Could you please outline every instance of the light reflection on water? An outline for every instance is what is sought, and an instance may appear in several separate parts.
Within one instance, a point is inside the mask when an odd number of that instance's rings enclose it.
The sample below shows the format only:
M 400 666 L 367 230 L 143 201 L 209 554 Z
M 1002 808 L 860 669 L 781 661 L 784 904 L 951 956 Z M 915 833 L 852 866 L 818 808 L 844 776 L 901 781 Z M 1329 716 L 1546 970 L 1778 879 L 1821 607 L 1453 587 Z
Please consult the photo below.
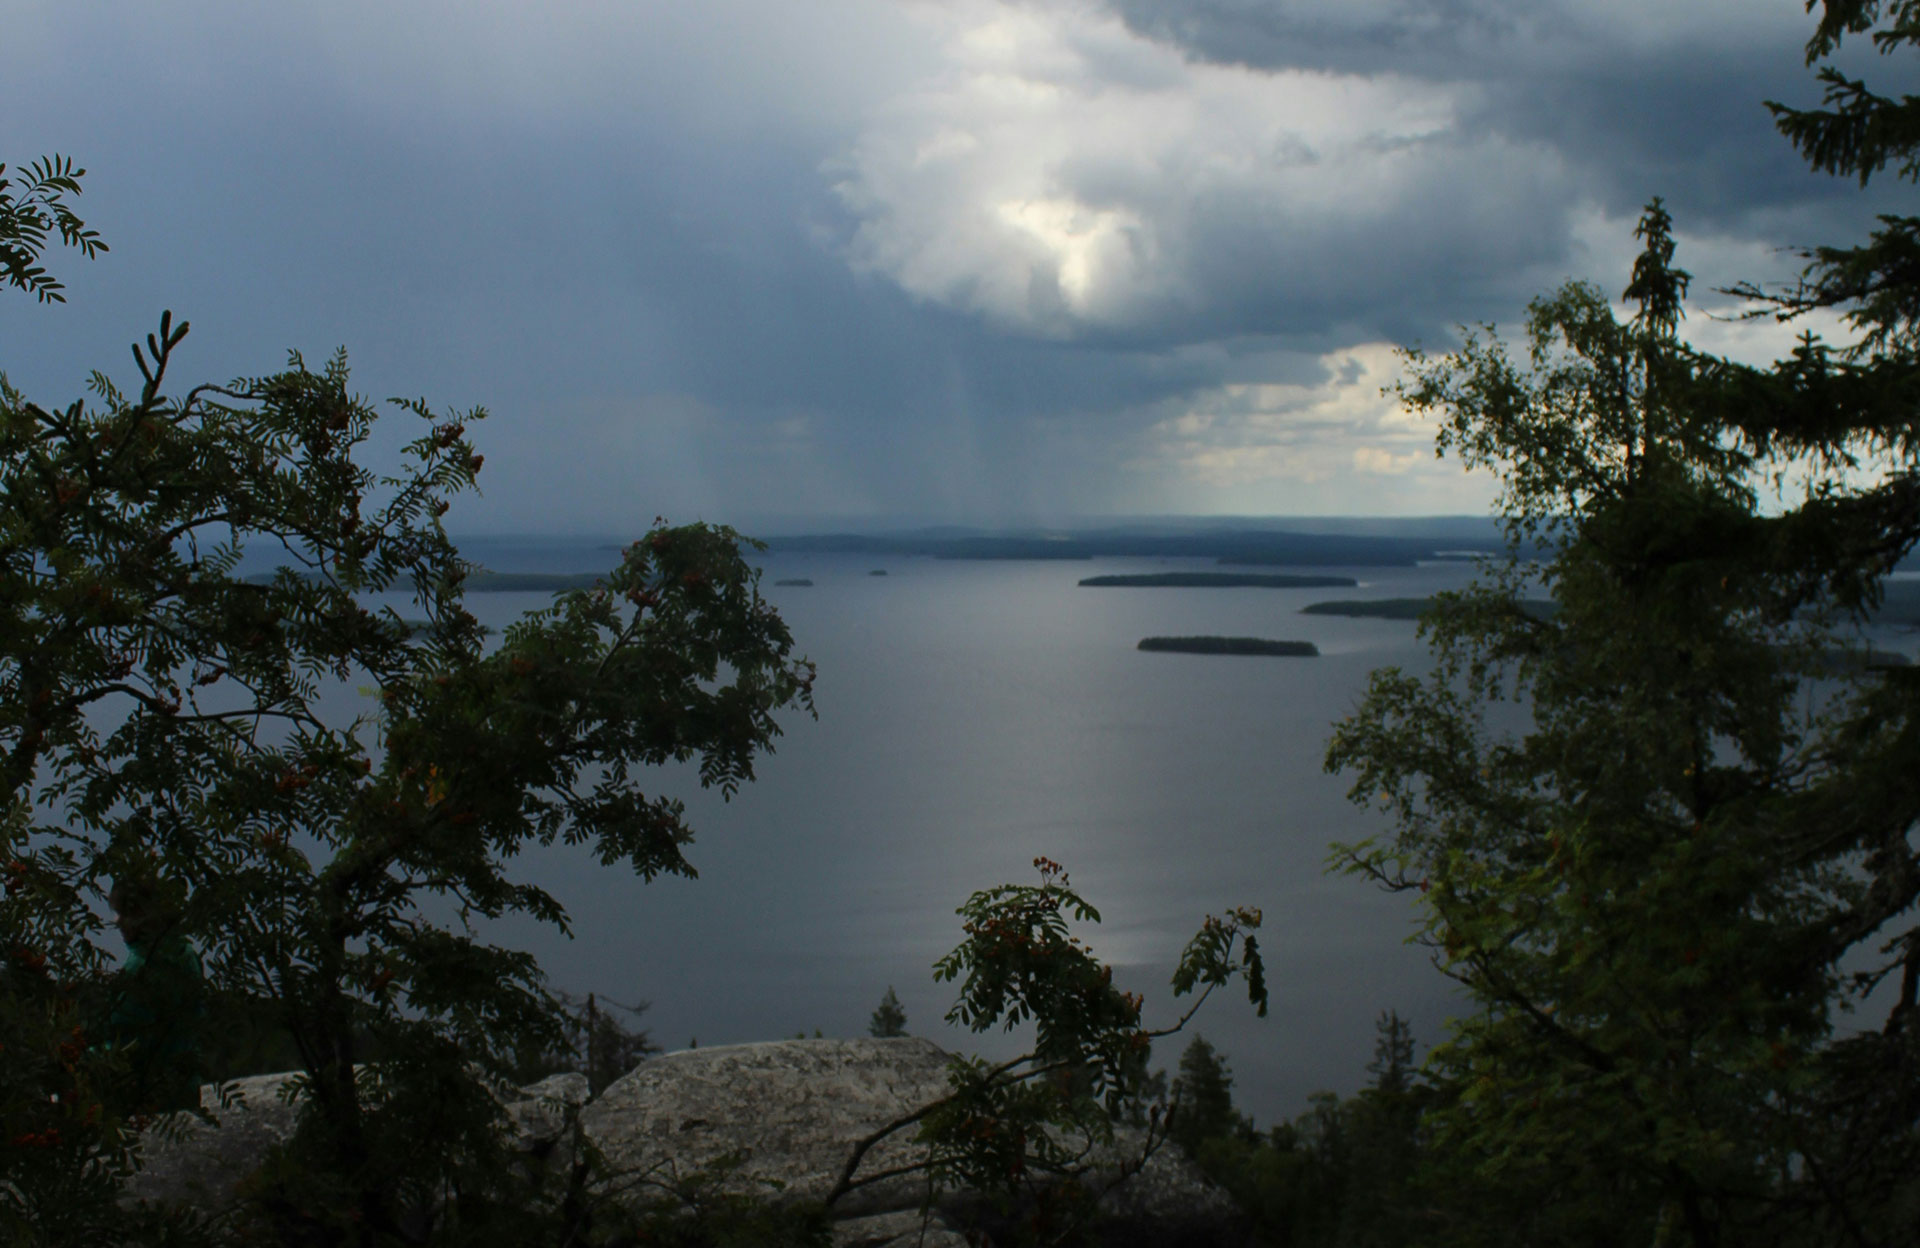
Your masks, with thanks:
M 1192 561 L 978 562 L 865 556 L 763 555 L 766 590 L 819 670 L 817 723 L 791 718 L 777 752 L 731 804 L 699 791 L 686 773 L 662 778 L 659 787 L 685 797 L 699 836 L 690 853 L 701 879 L 640 883 L 567 850 L 527 854 L 521 868 L 563 899 L 578 939 L 508 924 L 496 935 L 533 950 L 559 986 L 655 1003 L 645 1021 L 670 1048 L 810 1034 L 859 1035 L 885 987 L 896 987 L 914 1030 L 949 1046 L 1011 1052 L 1006 1037 L 973 1038 L 940 1025 L 952 988 L 931 982 L 929 965 L 959 939 L 954 909 L 972 889 L 1031 878 L 1035 854 L 1060 860 L 1106 921 L 1088 936 L 1168 1020 L 1176 1013 L 1165 985 L 1173 959 L 1204 913 L 1246 903 L 1263 908 L 1274 1013 L 1256 1021 L 1242 1000 L 1215 1000 L 1196 1024 L 1230 1056 L 1243 1103 L 1265 1123 L 1303 1108 L 1309 1091 L 1357 1087 L 1371 1052 L 1374 1016 L 1389 1005 L 1414 1018 L 1423 1041 L 1436 1038 L 1449 991 L 1418 950 L 1403 946 L 1411 915 L 1405 902 L 1322 872 L 1328 844 L 1381 830 L 1320 767 L 1329 723 L 1353 707 L 1373 666 L 1421 663 L 1411 622 L 1297 615 L 1304 603 L 1337 596 L 1412 597 L 1462 583 L 1469 567 L 1353 568 L 1363 590 L 1080 589 L 1084 575 L 1202 565 Z M 1250 635 L 1315 641 L 1321 659 L 1143 654 L 1133 647 L 1146 634 Z M 614 550 L 466 547 L 496 571 L 577 571 L 613 563 Z M 471 594 L 469 605 L 493 627 L 549 600 L 547 594 Z M 810 577 L 813 587 L 773 587 L 784 577 Z M 1178 1040 L 1163 1042 L 1162 1061 L 1177 1058 Z
M 515 866 L 568 906 L 577 939 L 519 922 L 497 925 L 493 937 L 535 952 L 558 987 L 655 1003 L 644 1021 L 669 1048 L 811 1034 L 860 1035 L 883 990 L 895 986 L 914 1030 L 950 1047 L 1012 1052 L 1008 1037 L 973 1038 L 938 1023 L 953 995 L 928 969 L 959 937 L 954 909 L 972 889 L 1031 878 L 1035 854 L 1060 860 L 1107 921 L 1087 936 L 1166 1020 L 1177 1013 L 1165 987 L 1173 959 L 1204 913 L 1243 903 L 1262 907 L 1274 1013 L 1262 1022 L 1236 999 L 1213 1001 L 1196 1025 L 1230 1056 L 1241 1101 L 1263 1124 L 1299 1111 L 1314 1089 L 1351 1090 L 1363 1080 L 1377 1012 L 1391 1006 L 1412 1019 L 1423 1045 L 1437 1038 L 1452 996 L 1420 950 L 1407 946 L 1410 904 L 1322 870 L 1329 844 L 1385 830 L 1320 769 L 1329 724 L 1352 709 L 1374 667 L 1425 665 L 1412 622 L 1298 615 L 1299 606 L 1328 597 L 1416 597 L 1466 582 L 1470 564 L 1350 569 L 1359 590 L 1078 588 L 1085 575 L 1206 566 L 1194 561 L 973 562 L 873 556 L 762 555 L 766 590 L 819 670 L 817 723 L 789 716 L 779 748 L 732 804 L 700 791 L 689 767 L 640 780 L 686 799 L 699 837 L 690 852 L 701 878 L 644 884 L 575 850 L 532 851 Z M 473 542 L 462 549 L 497 571 L 577 572 L 612 566 L 619 552 L 608 545 Z M 1134 643 L 1149 634 L 1231 634 L 1314 641 L 1320 659 L 1141 654 Z M 494 629 L 552 600 L 548 594 L 472 593 L 468 605 Z M 326 690 L 322 712 L 336 724 L 373 708 L 351 683 Z M 1910 634 L 1872 629 L 1876 643 L 1912 651 Z M 1182 1041 L 1172 1040 L 1158 1056 L 1171 1065 Z M 812 587 L 774 586 L 787 577 L 811 578 Z

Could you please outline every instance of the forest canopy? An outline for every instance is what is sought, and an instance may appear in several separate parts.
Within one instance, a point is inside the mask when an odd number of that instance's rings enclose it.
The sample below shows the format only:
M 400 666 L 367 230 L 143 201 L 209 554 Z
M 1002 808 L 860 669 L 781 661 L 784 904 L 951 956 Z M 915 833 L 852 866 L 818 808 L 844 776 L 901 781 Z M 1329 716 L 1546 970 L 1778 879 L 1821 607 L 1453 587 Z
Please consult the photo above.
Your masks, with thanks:
M 1487 326 L 1445 357 L 1409 351 L 1402 401 L 1440 420 L 1439 449 L 1497 474 L 1509 538 L 1548 557 L 1496 566 L 1467 592 L 1439 597 L 1421 618 L 1437 664 L 1430 675 L 1378 671 L 1359 710 L 1335 729 L 1327 765 L 1351 778 L 1353 800 L 1385 812 L 1393 831 L 1339 851 L 1345 869 L 1417 899 L 1435 962 L 1473 1002 L 1426 1062 L 1434 1097 L 1422 1114 L 1431 1242 L 1890 1244 L 1906 1241 L 1920 1212 L 1920 850 L 1920 688 L 1908 667 L 1840 663 L 1885 595 L 1888 576 L 1920 537 L 1920 358 L 1911 245 L 1920 221 L 1888 215 L 1865 245 L 1809 249 L 1803 280 L 1785 292 L 1739 287 L 1764 316 L 1839 309 L 1857 337 L 1837 346 L 1805 332 L 1789 358 L 1758 368 L 1696 350 L 1681 333 L 1690 275 L 1677 264 L 1673 219 L 1657 198 L 1643 212 L 1621 320 L 1603 289 L 1576 281 L 1534 302 L 1516 348 Z M 1818 168 L 1867 180 L 1891 164 L 1907 182 L 1919 177 L 1920 101 L 1883 97 L 1825 65 L 1826 108 L 1773 107 L 1782 130 Z M 1920 6 L 1828 2 L 1807 56 L 1817 63 L 1854 35 L 1892 55 L 1920 41 Z M 1554 610 L 1528 609 L 1544 590 Z

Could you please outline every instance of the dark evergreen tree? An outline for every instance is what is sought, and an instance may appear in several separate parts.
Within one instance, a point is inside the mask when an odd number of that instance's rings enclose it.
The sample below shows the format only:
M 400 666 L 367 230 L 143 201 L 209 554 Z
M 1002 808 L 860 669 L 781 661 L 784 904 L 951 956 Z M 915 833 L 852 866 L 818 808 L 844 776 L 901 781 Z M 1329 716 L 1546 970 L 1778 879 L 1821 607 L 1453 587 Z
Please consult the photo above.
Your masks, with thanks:
M 1232 1077 L 1228 1062 L 1203 1035 L 1195 1035 L 1182 1053 L 1172 1087 L 1171 1098 L 1173 1117 L 1169 1134 L 1192 1156 L 1198 1156 L 1204 1141 L 1251 1133 L 1250 1125 L 1234 1106 L 1232 1096 Z
M 881 1038 L 906 1036 L 905 1025 L 908 1019 L 894 989 L 890 984 L 870 1019 L 869 1030 L 870 1035 Z
M 1500 473 L 1510 536 L 1548 555 L 1491 569 L 1472 591 L 1446 597 L 1421 624 L 1438 661 L 1430 678 L 1377 672 L 1360 711 L 1336 729 L 1328 764 L 1354 775 L 1353 797 L 1393 816 L 1393 835 L 1349 849 L 1352 869 L 1421 899 L 1436 960 L 1476 1001 L 1428 1061 L 1445 1085 L 1427 1116 L 1452 1188 L 1482 1192 L 1454 1232 L 1463 1243 L 1500 1233 L 1525 1242 L 1828 1243 L 1836 1236 L 1879 1242 L 1908 1215 L 1914 1120 L 1912 1044 L 1898 1004 L 1884 1032 L 1839 1039 L 1832 1019 L 1920 952 L 1904 914 L 1920 887 L 1909 833 L 1920 810 L 1920 686 L 1872 665 L 1852 630 L 1887 572 L 1920 535 L 1914 475 L 1920 443 L 1849 408 L 1857 379 L 1813 345 L 1769 371 L 1744 368 L 1691 351 L 1677 335 L 1688 274 L 1674 266 L 1670 218 L 1655 200 L 1638 226 L 1644 246 L 1624 295 L 1636 314 L 1621 324 L 1600 291 L 1576 282 L 1531 306 L 1524 366 L 1484 333 L 1444 360 L 1411 353 L 1407 403 L 1442 417 L 1441 446 Z M 1809 476 L 1805 496 L 1776 509 L 1761 494 L 1776 471 Z M 1510 731 L 1488 709 L 1510 699 L 1526 707 L 1525 728 Z M 1842 973 L 1842 961 L 1894 953 L 1864 976 Z M 1549 616 L 1526 611 L 1524 597 L 1545 588 L 1557 606 Z
M 1434 1229 L 1427 1209 L 1434 1201 L 1418 1190 L 1417 1179 L 1422 1159 L 1421 1123 L 1429 1094 L 1414 1064 L 1414 1041 L 1410 1025 L 1391 1009 L 1379 1015 L 1374 1055 L 1366 1068 L 1372 1078 L 1371 1084 L 1339 1107 L 1341 1155 L 1333 1169 L 1340 1177 L 1337 1243 L 1362 1248 L 1392 1248 L 1426 1239 Z
M 1373 1058 L 1365 1068 L 1373 1076 L 1372 1089 L 1388 1096 L 1403 1094 L 1411 1085 L 1414 1067 L 1414 1042 L 1410 1024 L 1399 1017 L 1396 1010 L 1382 1011 L 1376 1025 L 1377 1033 Z
M 1896 178 L 1909 183 L 1920 180 L 1920 97 L 1911 94 L 1885 95 L 1830 63 L 1848 37 L 1864 37 L 1885 57 L 1909 56 L 1920 47 L 1920 7 L 1911 0 L 1808 0 L 1807 9 L 1821 8 L 1816 30 L 1804 49 L 1808 66 L 1819 65 L 1818 77 L 1825 87 L 1822 108 L 1768 102 L 1778 128 L 1816 170 L 1858 180 L 1863 188 L 1892 165 Z M 1814 246 L 1804 252 L 1809 264 L 1798 287 L 1782 293 L 1745 285 L 1740 292 L 1773 303 L 1789 318 L 1816 307 L 1840 308 L 1861 335 L 1850 355 L 1869 364 L 1887 381 L 1913 359 L 1920 332 L 1920 216 L 1888 212 L 1863 244 Z M 1829 414 L 1844 423 L 1863 423 L 1857 395 Z

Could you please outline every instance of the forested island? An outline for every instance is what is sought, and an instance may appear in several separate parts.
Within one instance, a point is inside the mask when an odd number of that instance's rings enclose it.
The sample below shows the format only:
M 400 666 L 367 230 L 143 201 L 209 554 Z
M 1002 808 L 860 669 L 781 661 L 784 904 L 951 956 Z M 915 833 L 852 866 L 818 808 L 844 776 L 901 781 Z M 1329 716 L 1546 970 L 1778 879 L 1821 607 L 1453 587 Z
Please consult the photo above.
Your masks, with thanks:
M 778 587 L 811 587 L 815 584 L 810 578 L 787 578 L 774 581 L 774 585 Z
M 1319 652 L 1314 643 L 1306 641 L 1217 636 L 1158 636 L 1141 639 L 1137 647 L 1140 651 L 1181 653 L 1299 657 L 1318 657 Z
M 1255 587 L 1264 588 L 1311 588 L 1356 587 L 1358 582 L 1350 577 L 1245 573 L 1171 572 L 1167 573 L 1102 575 L 1082 579 L 1077 583 L 1082 587 L 1138 587 L 1221 588 Z
M 1301 608 L 1301 614 L 1403 620 L 1417 620 L 1434 606 L 1436 599 L 1430 596 L 1356 600 L 1331 600 L 1313 603 Z M 1526 599 L 1519 602 L 1520 610 L 1536 618 L 1549 618 L 1555 610 L 1555 604 L 1550 600 Z
M 1301 614 L 1337 616 L 1354 618 L 1417 619 L 1431 606 L 1433 600 L 1428 597 L 1402 597 L 1371 600 L 1331 600 L 1313 603 L 1301 608 Z

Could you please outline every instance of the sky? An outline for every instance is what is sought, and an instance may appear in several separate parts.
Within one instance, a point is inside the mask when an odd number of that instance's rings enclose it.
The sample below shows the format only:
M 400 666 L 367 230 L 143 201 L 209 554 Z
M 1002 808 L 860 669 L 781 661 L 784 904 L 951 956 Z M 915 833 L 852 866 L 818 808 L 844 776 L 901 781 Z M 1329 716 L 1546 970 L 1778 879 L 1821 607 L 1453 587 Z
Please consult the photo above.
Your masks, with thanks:
M 0 370 L 43 403 L 78 398 L 90 369 L 132 376 L 127 347 L 170 308 L 194 327 L 177 367 L 195 381 L 257 375 L 345 347 L 366 396 L 424 396 L 438 409 L 484 408 L 482 497 L 463 500 L 448 525 L 464 533 L 638 533 L 656 514 L 772 532 L 911 524 L 1050 525 L 1132 515 L 1417 515 L 1485 512 L 1494 484 L 1432 455 L 1432 426 L 1387 395 L 1405 346 L 1449 349 L 1461 324 L 1518 322 L 1529 300 L 1574 277 L 1624 287 L 1640 205 L 1664 196 L 1695 282 L 1694 341 L 1757 361 L 1782 353 L 1794 329 L 1714 320 L 1716 286 L 1788 276 L 1794 245 L 1850 241 L 1903 200 L 1904 184 L 1859 186 L 1811 173 L 1773 129 L 1763 99 L 1812 104 L 1819 93 L 1800 51 L 1813 22 L 1798 0 L 557 0 L 95 3 L 90 0 L 0 0 L 0 161 L 64 152 L 89 170 L 78 208 L 112 248 L 95 262 L 54 254 L 67 305 L 0 297 Z M 1843 62 L 1894 83 L 1894 67 L 1852 48 Z M 376 461 L 412 431 L 397 414 L 371 450 Z

